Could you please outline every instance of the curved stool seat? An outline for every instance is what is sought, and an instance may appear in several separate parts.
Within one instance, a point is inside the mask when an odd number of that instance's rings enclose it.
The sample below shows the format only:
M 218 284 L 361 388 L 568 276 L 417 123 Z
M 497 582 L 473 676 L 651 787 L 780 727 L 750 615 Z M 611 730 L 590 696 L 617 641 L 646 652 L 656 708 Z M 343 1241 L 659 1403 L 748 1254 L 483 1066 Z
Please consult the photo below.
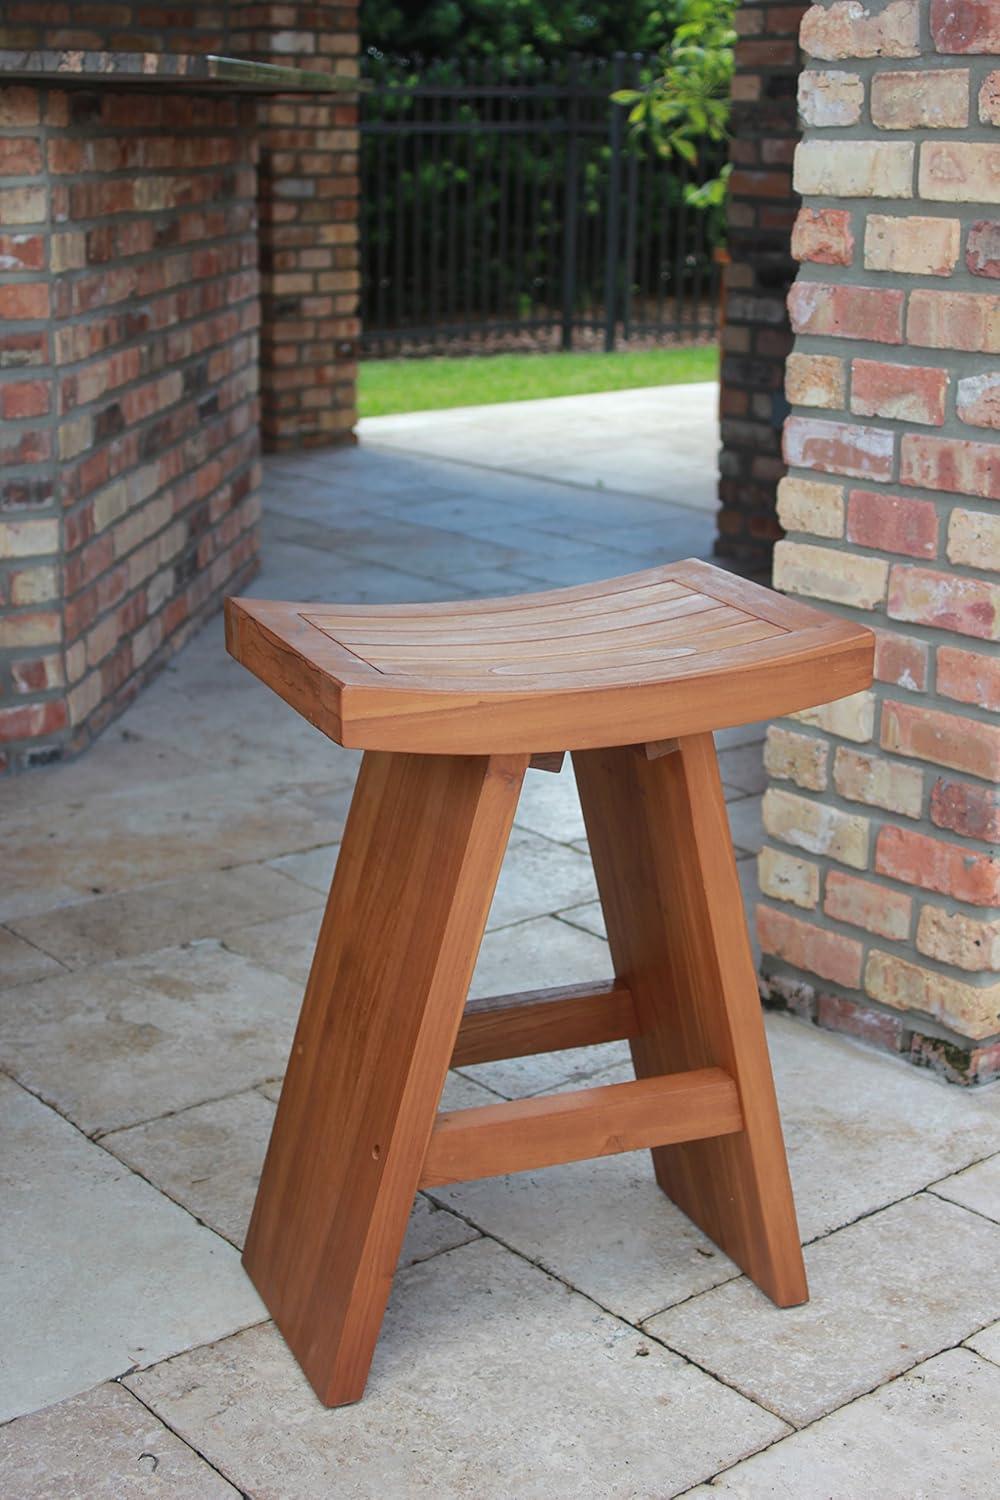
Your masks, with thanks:
M 230 600 L 226 609 L 230 651 L 333 740 L 350 747 L 433 753 L 535 753 L 678 736 L 783 714 L 813 703 L 818 672 L 833 699 L 851 692 L 870 678 L 871 632 L 691 559 L 620 578 L 538 594 L 437 604 L 350 606 Z
M 657 1185 L 781 1307 L 806 1300 L 807 1287 L 758 994 L 712 730 L 828 702 L 871 683 L 873 634 L 694 560 L 577 588 L 489 601 L 368 607 L 228 600 L 227 639 L 230 652 L 333 740 L 365 750 L 322 923 L 246 1243 L 243 1263 L 319 1397 L 330 1406 L 358 1400 L 365 1385 L 416 1190 L 642 1148 L 650 1148 Z M 604 982 L 465 1002 L 525 773 L 557 768 L 570 750 L 615 971 Z M 627 1038 L 637 1077 L 628 1082 L 438 1113 L 447 1069 Z

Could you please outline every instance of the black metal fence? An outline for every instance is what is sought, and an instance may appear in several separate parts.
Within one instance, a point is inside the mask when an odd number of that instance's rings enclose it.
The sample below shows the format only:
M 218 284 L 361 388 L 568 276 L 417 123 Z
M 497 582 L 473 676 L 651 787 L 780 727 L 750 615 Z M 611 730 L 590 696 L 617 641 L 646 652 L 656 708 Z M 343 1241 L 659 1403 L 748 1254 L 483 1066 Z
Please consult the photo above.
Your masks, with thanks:
M 619 55 L 607 62 L 578 59 L 510 76 L 500 64 L 458 69 L 445 64 L 405 74 L 398 65 L 369 59 L 362 109 L 362 345 L 366 355 L 580 347 L 613 349 L 618 342 L 695 342 L 713 335 L 717 326 L 718 270 L 713 257 L 719 226 L 718 212 L 689 205 L 684 188 L 718 173 L 723 148 L 709 145 L 696 165 L 664 160 L 627 132 L 626 110 L 611 102 L 612 91 L 639 80 L 643 59 Z

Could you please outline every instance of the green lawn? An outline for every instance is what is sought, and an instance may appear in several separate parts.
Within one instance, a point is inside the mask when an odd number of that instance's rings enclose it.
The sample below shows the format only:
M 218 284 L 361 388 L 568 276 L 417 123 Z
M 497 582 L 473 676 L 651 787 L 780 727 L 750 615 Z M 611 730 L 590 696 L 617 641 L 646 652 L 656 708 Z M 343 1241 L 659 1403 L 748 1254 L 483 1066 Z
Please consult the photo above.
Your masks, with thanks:
M 507 354 L 457 358 L 439 357 L 364 361 L 359 368 L 359 408 L 361 417 L 599 392 L 640 387 L 715 380 L 718 374 L 718 349 L 712 346 L 610 353 Z

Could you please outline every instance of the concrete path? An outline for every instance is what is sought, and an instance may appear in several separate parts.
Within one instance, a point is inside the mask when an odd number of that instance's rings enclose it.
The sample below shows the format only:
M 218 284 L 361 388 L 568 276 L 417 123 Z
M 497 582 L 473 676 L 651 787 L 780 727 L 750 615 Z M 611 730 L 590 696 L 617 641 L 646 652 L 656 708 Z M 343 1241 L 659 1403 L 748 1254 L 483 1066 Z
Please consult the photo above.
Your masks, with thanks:
M 719 446 L 717 383 L 695 383 L 362 419 L 357 428 L 363 444 L 583 486 L 639 495 L 715 514 L 716 507 L 716 458 Z
M 643 1152 L 419 1195 L 368 1390 L 361 1404 L 331 1413 L 319 1407 L 243 1274 L 238 1258 L 356 765 L 226 657 L 218 619 L 200 634 L 82 761 L 0 784 L 0 1135 L 4 1141 L 0 1230 L 0 1494 L 21 1500 L 250 1497 L 260 1500 L 665 1500 L 679 1494 L 761 1500 L 914 1500 L 918 1496 L 992 1500 L 1000 1455 L 1000 1129 L 997 1089 L 967 1095 L 864 1046 L 777 1016 L 768 1023 L 814 1300 L 780 1313 L 662 1196 Z M 605 575 L 710 547 L 710 517 L 624 496 L 365 449 L 270 462 L 267 472 L 267 553 L 256 595 L 372 601 L 460 596 Z M 601 977 L 611 970 L 572 776 L 530 772 L 474 981 L 476 994 Z M 453 1072 L 445 1100 L 451 1108 L 628 1077 L 625 1047 L 611 1045 Z M 749 888 L 759 838 L 760 726 L 724 734 L 721 761 L 740 864 Z

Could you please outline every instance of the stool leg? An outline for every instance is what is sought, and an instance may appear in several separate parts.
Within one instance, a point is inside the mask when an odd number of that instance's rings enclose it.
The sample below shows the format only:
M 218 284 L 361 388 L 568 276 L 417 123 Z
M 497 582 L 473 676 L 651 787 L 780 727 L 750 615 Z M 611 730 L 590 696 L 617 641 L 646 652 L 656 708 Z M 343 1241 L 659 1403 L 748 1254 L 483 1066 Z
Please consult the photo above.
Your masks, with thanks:
M 631 1044 L 639 1078 L 709 1066 L 723 1067 L 737 1082 L 746 1126 L 737 1134 L 655 1148 L 652 1153 L 659 1186 L 781 1307 L 803 1302 L 808 1294 L 756 980 L 712 735 L 681 738 L 672 752 L 648 759 L 638 746 L 574 753 L 574 762 L 616 973 L 632 991 L 641 1033 Z
M 450 1059 L 528 757 L 465 757 L 369 753 L 364 757 L 315 954 L 248 1235 L 243 1263 L 320 1399 L 327 1405 L 346 1404 L 362 1395 Z

